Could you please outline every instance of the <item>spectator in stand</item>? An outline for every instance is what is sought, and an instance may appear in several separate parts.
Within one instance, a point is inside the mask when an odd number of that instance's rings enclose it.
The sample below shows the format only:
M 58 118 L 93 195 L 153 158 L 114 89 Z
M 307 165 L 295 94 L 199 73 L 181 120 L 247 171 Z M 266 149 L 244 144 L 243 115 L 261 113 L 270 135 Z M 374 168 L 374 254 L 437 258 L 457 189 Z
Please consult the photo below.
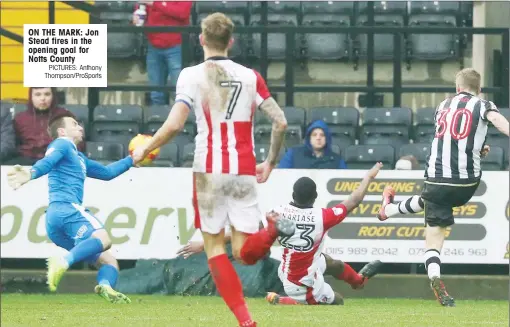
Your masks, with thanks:
M 160 86 L 164 86 L 168 84 L 175 86 L 177 79 L 182 68 L 182 60 L 181 47 L 182 39 L 180 33 L 147 33 L 148 42 L 147 57 L 147 66 L 148 78 L 151 85 Z M 186 26 L 190 24 L 190 18 L 192 5 L 192 1 L 147 1 L 143 0 L 138 2 L 146 6 L 147 16 L 145 20 L 145 26 Z M 150 93 L 151 104 L 158 105 L 168 104 L 165 92 L 154 91 Z M 137 26 L 139 17 L 133 14 L 133 23 Z
M 419 170 L 419 163 L 417 159 L 414 156 L 410 155 L 405 155 L 407 156 L 403 156 L 396 162 L 395 169 L 396 170 Z
M 293 147 L 289 149 L 279 163 L 278 168 L 311 169 L 346 169 L 347 167 L 345 161 L 337 154 L 332 151 L 331 147 L 332 145 L 331 134 L 327 125 L 323 120 L 316 120 L 308 126 L 305 136 L 305 144 Z
M 48 122 L 52 116 L 65 113 L 70 114 L 68 110 L 57 106 L 57 93 L 56 88 L 42 87 L 31 87 L 29 90 L 29 99 L 26 110 L 17 114 L 14 118 L 14 126 L 16 138 L 18 156 L 8 161 L 9 164 L 32 165 L 38 160 L 44 157 L 47 147 L 52 140 L 48 132 Z M 78 147 L 82 152 L 83 148 L 83 141 Z
M 1 105 L 0 122 L 0 164 L 7 160 L 13 156 L 16 149 L 15 142 L 15 135 L 13 123 L 12 114 L 10 110 L 10 106 L 6 105 Z

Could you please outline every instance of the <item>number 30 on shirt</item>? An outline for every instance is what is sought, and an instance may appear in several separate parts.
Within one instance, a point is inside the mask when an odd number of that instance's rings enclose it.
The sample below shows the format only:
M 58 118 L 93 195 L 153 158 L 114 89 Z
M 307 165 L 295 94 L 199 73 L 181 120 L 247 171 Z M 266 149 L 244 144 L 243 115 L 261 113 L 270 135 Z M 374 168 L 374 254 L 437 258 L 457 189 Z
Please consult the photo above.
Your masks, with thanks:
M 472 121 L 472 112 L 465 108 L 460 108 L 455 111 L 452 115 L 448 115 L 452 109 L 450 108 L 443 110 L 439 113 L 439 117 L 437 121 L 437 130 L 434 138 L 440 138 L 441 140 L 449 127 L 450 131 L 451 137 L 456 140 L 460 140 L 468 137 L 471 131 Z M 465 117 L 465 121 L 463 125 L 459 125 L 459 122 Z

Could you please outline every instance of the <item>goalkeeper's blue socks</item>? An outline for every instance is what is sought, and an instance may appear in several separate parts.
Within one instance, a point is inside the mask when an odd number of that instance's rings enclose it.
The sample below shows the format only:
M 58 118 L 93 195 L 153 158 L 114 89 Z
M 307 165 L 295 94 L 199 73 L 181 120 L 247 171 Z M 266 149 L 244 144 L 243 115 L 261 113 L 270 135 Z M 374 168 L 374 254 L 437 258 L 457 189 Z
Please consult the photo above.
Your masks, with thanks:
M 97 254 L 103 252 L 103 245 L 101 241 L 97 238 L 91 237 L 79 243 L 73 248 L 70 251 L 64 258 L 70 267 L 76 262 L 80 262 L 87 258 Z
M 107 285 L 113 288 L 115 287 L 117 280 L 118 276 L 118 272 L 117 268 L 111 265 L 107 264 L 101 266 L 99 270 L 98 269 L 97 280 L 99 285 Z

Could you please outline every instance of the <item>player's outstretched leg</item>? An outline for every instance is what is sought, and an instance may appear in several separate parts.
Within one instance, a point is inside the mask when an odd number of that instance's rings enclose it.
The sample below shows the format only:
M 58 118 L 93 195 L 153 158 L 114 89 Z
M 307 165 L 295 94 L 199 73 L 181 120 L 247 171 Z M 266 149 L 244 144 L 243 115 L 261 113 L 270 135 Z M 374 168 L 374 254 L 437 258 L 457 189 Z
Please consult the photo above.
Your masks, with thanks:
M 373 261 L 365 265 L 358 273 L 348 264 L 340 260 L 335 260 L 330 256 L 323 253 L 323 255 L 326 261 L 326 267 L 325 274 L 332 276 L 338 280 L 342 280 L 349 284 L 353 289 L 362 289 L 367 281 L 378 273 L 382 265 L 382 262 L 378 260 Z
M 383 192 L 383 199 L 382 204 L 377 217 L 381 222 L 391 217 L 401 214 L 414 213 L 418 213 L 424 211 L 424 205 L 423 200 L 421 196 L 415 195 L 408 198 L 402 201 L 395 203 L 393 202 L 395 194 L 394 189 L 390 186 L 386 186 Z
M 274 305 L 278 304 L 279 305 L 299 305 L 300 303 L 290 297 L 285 296 L 281 296 L 278 294 L 274 292 L 268 292 L 266 296 L 266 301 Z
M 208 258 L 208 265 L 214 282 L 218 292 L 228 307 L 238 320 L 239 326 L 244 327 L 256 327 L 256 322 L 252 320 L 244 296 L 242 285 L 238 275 L 234 268 L 225 251 L 224 238 L 224 233 L 223 231 L 218 234 L 210 234 L 202 231 L 204 242 L 204 249 Z
M 119 292 L 114 289 L 117 282 L 119 270 L 117 261 L 109 251 L 105 251 L 98 257 L 91 258 L 91 260 L 86 260 L 95 264 L 98 268 L 97 279 L 98 285 L 95 286 L 94 292 L 109 302 L 117 304 L 127 304 L 132 302 L 125 294 Z
M 90 237 L 80 242 L 70 250 L 68 254 L 62 257 L 52 257 L 47 260 L 48 271 L 47 272 L 47 282 L 50 291 L 55 292 L 61 279 L 66 271 L 75 263 L 83 261 L 87 258 L 93 257 L 110 248 L 111 242 L 107 233 L 104 229 L 100 229 L 93 232 Z
M 244 237 L 239 237 L 239 232 L 237 238 L 233 240 L 234 257 L 245 264 L 252 265 L 265 256 L 269 251 L 273 244 L 279 236 L 293 236 L 295 229 L 295 224 L 293 221 L 286 219 L 280 219 L 275 212 L 269 212 L 266 217 L 268 222 L 267 228 L 259 230 L 258 232 Z
M 430 285 L 438 302 L 443 306 L 451 307 L 455 306 L 455 301 L 448 293 L 445 286 L 440 277 L 440 266 L 441 268 L 440 251 L 442 248 L 445 237 L 446 227 L 434 226 L 427 224 L 426 231 L 426 246 L 427 250 L 425 253 L 425 265 L 430 282 Z
M 363 279 L 363 283 L 358 287 L 354 289 L 359 289 L 363 288 L 367 281 L 376 275 L 380 270 L 383 264 L 380 260 L 375 260 L 371 262 L 370 262 L 363 267 L 358 273 Z

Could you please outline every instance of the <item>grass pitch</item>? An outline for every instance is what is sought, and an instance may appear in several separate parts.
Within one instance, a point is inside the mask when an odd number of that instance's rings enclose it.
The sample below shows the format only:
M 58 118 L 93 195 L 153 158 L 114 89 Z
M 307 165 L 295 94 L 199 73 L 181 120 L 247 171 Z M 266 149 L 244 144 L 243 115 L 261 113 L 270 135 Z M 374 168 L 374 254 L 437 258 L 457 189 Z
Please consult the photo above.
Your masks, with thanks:
M 34 327 L 39 326 L 68 327 L 72 326 L 101 327 L 157 327 L 161 326 L 170 327 L 218 327 L 237 326 L 235 319 L 221 299 L 216 297 L 131 296 L 133 303 L 126 305 L 116 305 L 106 302 L 95 294 L 85 295 L 41 295 L 1 294 L 1 327 Z M 259 326 L 284 327 L 327 327 L 331 326 L 362 327 L 461 327 L 474 326 L 478 327 L 509 326 L 508 301 L 458 301 L 456 308 L 443 308 L 435 301 L 396 299 L 346 299 L 345 306 L 278 306 L 270 305 L 263 299 L 248 299 L 248 305 Z

